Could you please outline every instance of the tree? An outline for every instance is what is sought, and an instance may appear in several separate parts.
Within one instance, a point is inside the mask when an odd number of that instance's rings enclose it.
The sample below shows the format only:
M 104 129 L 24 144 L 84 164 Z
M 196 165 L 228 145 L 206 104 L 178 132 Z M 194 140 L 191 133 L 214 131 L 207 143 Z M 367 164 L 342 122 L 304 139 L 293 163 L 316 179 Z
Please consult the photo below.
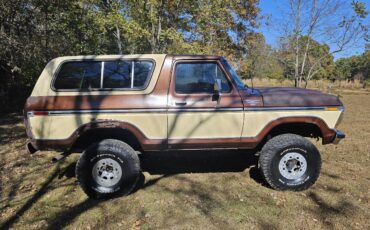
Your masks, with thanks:
M 345 80 L 350 80 L 354 79 L 355 75 L 361 77 L 365 82 L 370 80 L 370 51 L 367 51 L 361 55 L 358 56 L 354 56 L 346 58 L 342 58 L 336 61 L 335 64 L 336 67 L 335 72 L 338 79 Z
M 266 78 L 283 79 L 283 68 L 278 59 L 278 54 L 270 45 L 266 44 L 266 42 L 263 34 L 259 33 L 251 32 L 246 35 L 242 43 L 243 45 L 243 52 L 245 55 L 243 59 L 241 59 L 240 64 L 238 69 L 242 77 L 244 78 L 248 77 L 249 78 L 255 77 L 260 78 Z
M 82 3 L 70 0 L 52 2 L 44 0 L 33 1 L 16 0 L 12 1 L 0 1 L 0 73 L 2 84 L 0 84 L 0 92 L 2 99 L 0 102 L 0 106 L 4 112 L 15 105 L 23 106 L 24 98 L 28 96 L 33 85 L 46 63 L 57 56 L 94 53 L 97 54 L 106 52 L 100 49 L 99 40 L 96 36 L 99 32 L 91 13 L 86 9 Z
M 257 7 L 258 0 L 244 0 L 240 1 L 230 0 L 216 0 L 212 1 L 200 0 L 195 1 L 189 0 L 135 0 L 129 1 L 117 0 L 90 1 L 89 7 L 94 13 L 100 25 L 105 30 L 104 34 L 107 38 L 117 44 L 118 49 L 125 53 L 142 53 L 146 52 L 157 53 L 192 53 L 201 54 L 210 53 L 215 54 L 233 55 L 237 52 L 238 40 L 234 38 L 236 34 L 242 36 L 246 33 L 251 31 L 257 25 L 256 21 L 259 11 Z
M 318 79 L 327 79 L 333 77 L 335 68 L 334 63 L 334 58 L 330 51 L 330 47 L 326 44 L 321 44 L 311 38 L 306 36 L 303 36 L 298 39 L 298 44 L 295 37 L 289 37 L 281 41 L 282 45 L 280 53 L 281 61 L 285 67 L 285 76 L 290 78 L 296 80 L 297 63 L 296 60 L 304 60 L 305 62 L 300 65 L 299 73 L 303 76 L 307 76 L 314 65 L 315 67 L 315 72 L 309 76 Z M 299 52 L 297 57 L 296 49 L 301 50 L 308 49 L 304 52 Z M 302 78 L 303 81 L 306 81 L 306 85 L 307 83 L 306 78 Z M 307 48 L 307 44 L 311 44 Z M 319 62 L 319 65 L 315 64 Z
M 284 25 L 285 37 L 289 40 L 294 40 L 294 72 L 295 87 L 301 87 L 304 80 L 307 87 L 307 82 L 319 73 L 325 63 L 328 56 L 333 55 L 353 46 L 361 39 L 365 37 L 368 30 L 368 26 L 364 21 L 368 14 L 366 10 L 363 2 L 357 1 L 352 1 L 351 7 L 351 11 L 346 10 L 347 5 L 345 0 L 288 0 L 289 6 L 288 16 L 290 19 Z M 322 56 L 311 62 L 310 67 L 307 69 L 309 53 L 312 45 L 311 41 L 320 39 L 331 45 L 331 48 L 327 54 Z M 306 39 L 302 46 L 302 37 L 307 37 L 313 39 Z M 339 24 L 337 18 L 341 19 Z
M 0 74 L 1 78 L 0 93 L 4 98 L 0 104 L 3 109 L 14 98 L 20 98 L 23 104 L 24 97 L 28 96 L 35 81 L 47 62 L 58 56 L 89 54 L 96 55 L 100 54 L 165 53 L 214 54 L 224 55 L 233 60 L 241 60 L 239 38 L 251 32 L 256 27 L 259 12 L 257 0 L 164 0 L 73 0 L 58 1 L 37 0 L 16 0 L 12 1 L 0 1 Z M 22 92 L 14 96 L 12 92 Z

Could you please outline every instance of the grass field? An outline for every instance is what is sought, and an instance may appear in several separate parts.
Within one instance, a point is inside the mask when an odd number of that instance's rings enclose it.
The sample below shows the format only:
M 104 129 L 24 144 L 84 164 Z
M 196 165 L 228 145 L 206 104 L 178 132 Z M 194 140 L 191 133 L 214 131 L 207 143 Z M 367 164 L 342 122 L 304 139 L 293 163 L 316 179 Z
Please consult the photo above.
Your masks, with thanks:
M 332 145 L 323 146 L 317 143 L 322 154 L 323 164 L 321 176 L 312 188 L 303 192 L 277 192 L 265 186 L 254 165 L 255 161 L 251 154 L 243 152 L 231 152 L 175 154 L 171 156 L 164 154 L 142 157 L 143 167 L 146 171 L 137 190 L 129 196 L 103 201 L 89 200 L 78 186 L 74 174 L 74 163 L 79 155 L 72 155 L 63 162 L 54 165 L 50 161 L 55 152 L 44 152 L 33 155 L 27 155 L 24 150 L 26 138 L 21 116 L 12 115 L 0 117 L 0 229 L 57 229 L 61 228 L 76 229 L 93 229 L 97 228 L 116 229 L 258 229 L 370 229 L 370 94 L 344 94 L 341 98 L 346 108 L 345 117 L 340 127 L 348 136 L 338 146 Z

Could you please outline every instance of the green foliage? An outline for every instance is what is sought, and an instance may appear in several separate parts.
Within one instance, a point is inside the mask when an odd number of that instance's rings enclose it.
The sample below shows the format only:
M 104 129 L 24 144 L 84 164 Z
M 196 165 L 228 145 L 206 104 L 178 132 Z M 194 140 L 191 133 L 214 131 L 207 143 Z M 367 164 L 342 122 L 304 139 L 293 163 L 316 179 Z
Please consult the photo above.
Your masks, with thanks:
M 53 4 L 49 1 L 43 1 L 39 0 L 27 1 L 16 0 L 14 1 L 1 1 L 0 10 L 0 75 L 1 77 L 0 94 L 2 98 L 0 105 L 3 111 L 7 109 L 7 105 L 11 110 L 17 106 L 22 106 L 24 102 L 24 98 L 28 95 L 42 69 L 49 60 L 57 56 L 93 53 L 99 54 L 104 52 L 97 36 L 99 32 L 92 14 L 84 7 L 82 3 L 71 0 L 59 1 Z
M 333 78 L 335 69 L 334 62 L 334 58 L 330 51 L 330 47 L 326 44 L 321 44 L 311 38 L 306 36 L 299 37 L 299 50 L 302 50 L 299 54 L 299 60 L 304 60 L 304 54 L 306 47 L 307 43 L 309 43 L 309 48 L 307 52 L 306 63 L 303 69 L 303 75 L 306 76 L 310 70 L 313 65 L 316 65 L 315 72 L 314 79 L 326 79 Z M 282 47 L 279 52 L 280 60 L 284 68 L 284 74 L 287 78 L 294 79 L 294 67 L 296 55 L 295 52 L 296 40 L 295 42 L 294 37 L 291 37 L 286 40 L 282 42 Z M 303 61 L 300 62 L 299 70 L 301 71 Z M 317 61 L 320 65 L 317 65 Z
M 359 56 L 354 56 L 347 58 L 343 58 L 336 61 L 335 64 L 336 68 L 335 71 L 337 79 L 343 80 L 346 79 L 354 79 L 356 76 L 359 80 L 363 81 L 364 80 L 369 81 L 370 79 L 370 51 L 368 51 L 363 54 Z
M 216 0 L 212 1 L 204 0 L 102 0 L 73 0 L 57 1 L 35 0 L 0 1 L 0 94 L 2 98 L 0 105 L 4 112 L 6 106 L 11 106 L 13 98 L 20 98 L 21 103 L 15 103 L 21 106 L 28 95 L 40 73 L 48 61 L 59 56 L 86 54 L 95 54 L 167 53 L 216 54 L 241 59 L 237 48 L 241 46 L 237 39 L 233 39 L 233 34 L 243 35 L 257 26 L 257 18 L 259 11 L 257 6 L 258 0 Z
M 244 46 L 244 51 L 246 55 L 245 59 L 241 61 L 240 66 L 238 70 L 243 78 L 252 78 L 250 77 L 265 78 L 281 79 L 284 77 L 283 74 L 284 73 L 283 66 L 279 63 L 279 59 L 278 52 L 274 50 L 270 46 L 266 44 L 263 34 L 257 33 L 248 33 L 243 42 Z
M 369 13 L 366 9 L 366 6 L 364 2 L 358 1 L 352 1 L 352 3 L 351 4 L 353 9 L 358 16 L 362 18 L 366 18 Z
M 171 53 L 176 54 L 210 54 L 223 56 L 230 61 L 243 78 L 256 77 L 261 78 L 265 77 L 278 79 L 292 78 L 294 71 L 294 38 L 287 38 L 277 50 L 266 44 L 263 34 L 253 31 L 258 25 L 259 13 L 258 0 L 118 0 L 72 0 L 58 1 L 36 0 L 15 0 L 13 1 L 0 1 L 0 91 L 2 112 L 9 109 L 13 109 L 15 105 L 22 106 L 40 73 L 48 61 L 59 56 L 93 54 Z M 320 64 L 316 69 L 315 78 L 333 78 L 337 76 L 341 79 L 350 78 L 359 73 L 369 79 L 369 51 L 361 57 L 339 60 L 334 64 L 328 45 L 319 43 L 310 37 L 300 36 L 300 50 L 304 50 L 306 42 L 310 42 L 304 74 L 308 72 L 310 67 L 318 60 Z M 352 5 L 357 15 L 364 18 L 368 13 L 361 2 L 355 1 Z M 299 59 L 303 59 L 303 51 Z

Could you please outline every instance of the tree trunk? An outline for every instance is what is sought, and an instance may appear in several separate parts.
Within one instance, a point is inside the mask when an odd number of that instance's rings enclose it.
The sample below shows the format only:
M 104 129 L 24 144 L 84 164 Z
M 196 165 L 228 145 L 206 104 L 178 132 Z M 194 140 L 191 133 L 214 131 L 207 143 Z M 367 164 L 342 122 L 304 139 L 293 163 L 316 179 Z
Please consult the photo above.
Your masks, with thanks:
M 295 62 L 295 87 L 300 87 L 300 81 L 298 72 L 299 66 L 299 38 L 297 34 L 296 36 L 296 50 L 295 57 L 296 55 Z
M 115 25 L 116 29 L 116 40 L 119 54 L 122 54 L 123 53 L 122 48 L 121 35 L 120 30 L 117 24 Z
M 307 35 L 308 38 L 307 41 L 304 54 L 302 63 L 301 68 L 299 79 L 300 83 L 302 81 L 304 73 L 304 69 L 305 67 L 308 54 L 310 46 L 310 38 L 313 32 L 317 22 L 316 8 L 317 6 L 317 0 L 314 0 L 312 6 L 312 8 L 310 14 L 310 18 L 309 29 Z M 305 80 L 304 78 L 305 84 L 305 88 L 307 87 L 308 79 L 307 77 Z
M 294 75 L 295 83 L 295 87 L 300 87 L 301 83 L 299 77 L 299 50 L 300 52 L 299 42 L 300 30 L 301 30 L 300 26 L 301 0 L 298 0 L 296 4 L 293 1 L 291 4 L 292 7 L 295 7 L 294 5 L 296 5 L 295 19 L 295 38 L 296 42 L 295 53 L 295 71 Z
M 156 20 L 152 21 L 151 24 L 151 40 L 150 38 L 151 53 L 158 53 L 160 50 L 160 38 L 162 27 L 162 19 L 163 15 L 162 9 L 163 5 L 163 1 L 161 1 L 159 7 L 158 5 L 158 9 L 155 9 L 153 5 L 150 6 L 150 14 L 153 15 L 155 10 L 157 11 L 157 16 Z
M 156 47 L 156 52 L 157 54 L 160 50 L 160 39 L 162 24 L 162 17 L 161 12 L 158 12 L 158 16 L 157 31 Z M 162 8 L 162 5 L 161 6 Z
M 151 36 L 150 43 L 151 49 L 151 53 L 155 53 L 156 51 L 156 32 L 154 23 L 152 20 L 151 25 Z M 153 8 L 154 8 L 152 4 L 150 6 L 150 15 L 152 15 L 154 10 Z

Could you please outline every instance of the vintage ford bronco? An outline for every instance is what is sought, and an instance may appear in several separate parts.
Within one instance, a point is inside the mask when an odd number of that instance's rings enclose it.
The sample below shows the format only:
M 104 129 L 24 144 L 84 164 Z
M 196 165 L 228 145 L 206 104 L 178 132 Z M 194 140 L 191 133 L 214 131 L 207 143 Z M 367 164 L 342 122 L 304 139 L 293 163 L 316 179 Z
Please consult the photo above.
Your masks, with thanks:
M 58 159 L 73 152 L 83 152 L 76 166 L 76 176 L 83 190 L 91 197 L 104 198 L 119 194 L 128 194 L 134 188 L 141 172 L 138 154 L 159 151 L 184 150 L 248 149 L 259 155 L 258 166 L 267 183 L 274 189 L 299 191 L 309 188 L 318 178 L 321 166 L 321 159 L 317 148 L 304 137 L 321 138 L 323 144 L 336 143 L 346 135 L 335 129 L 342 117 L 343 105 L 338 97 L 312 90 L 295 88 L 252 88 L 245 85 L 225 59 L 218 56 L 201 56 L 152 54 L 152 55 L 115 55 L 59 57 L 49 62 L 41 74 L 31 95 L 24 106 L 25 123 L 30 141 L 27 145 L 28 151 L 32 153 L 38 150 L 58 150 L 64 152 Z

